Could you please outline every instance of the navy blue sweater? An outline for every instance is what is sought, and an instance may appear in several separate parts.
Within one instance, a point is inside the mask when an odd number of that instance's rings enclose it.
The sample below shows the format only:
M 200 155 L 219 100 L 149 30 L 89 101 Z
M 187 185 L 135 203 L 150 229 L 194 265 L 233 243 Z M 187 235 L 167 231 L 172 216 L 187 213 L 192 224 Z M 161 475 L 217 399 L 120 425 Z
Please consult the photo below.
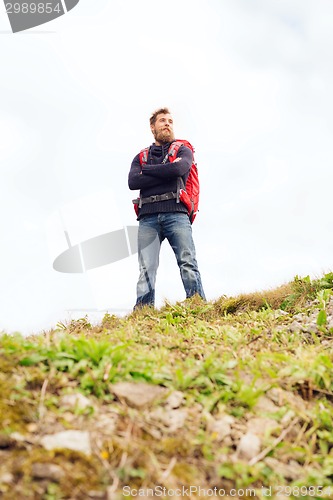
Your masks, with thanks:
M 177 191 L 177 178 L 182 177 L 185 186 L 193 160 L 193 155 L 191 150 L 185 146 L 181 146 L 178 151 L 177 158 L 181 158 L 181 160 L 170 163 L 168 159 L 165 164 L 162 163 L 167 153 L 171 143 L 167 143 L 160 146 L 152 145 L 149 150 L 148 159 L 147 163 L 141 167 L 139 154 L 133 159 L 128 178 L 128 185 L 131 190 L 140 190 L 140 197 L 142 198 Z M 177 203 L 176 199 L 172 199 L 158 202 L 143 204 L 139 212 L 138 221 L 144 214 L 149 214 L 163 212 L 180 212 L 187 213 L 187 210 L 183 203 Z

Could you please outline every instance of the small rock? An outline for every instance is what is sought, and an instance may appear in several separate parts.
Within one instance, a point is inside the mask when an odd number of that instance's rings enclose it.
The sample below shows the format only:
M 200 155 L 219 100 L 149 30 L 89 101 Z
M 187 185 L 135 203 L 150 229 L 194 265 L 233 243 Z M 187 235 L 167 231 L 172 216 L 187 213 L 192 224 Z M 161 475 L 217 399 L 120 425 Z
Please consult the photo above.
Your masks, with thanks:
M 89 498 L 94 500 L 101 499 L 105 500 L 105 493 L 100 491 L 94 491 L 92 490 L 87 493 L 87 494 Z
M 14 439 L 10 436 L 4 434 L 0 434 L 0 449 L 4 449 L 12 447 L 14 447 L 16 443 L 15 439 Z
M 114 487 L 112 486 L 111 488 L 111 486 L 107 488 L 107 500 L 121 500 L 122 497 L 123 499 L 123 495 L 121 496 L 116 492 L 114 491 Z M 141 496 L 140 498 L 146 498 L 142 496 Z
M 289 331 L 293 333 L 296 333 L 301 331 L 303 326 L 302 325 L 302 324 L 297 321 L 293 321 L 289 326 Z
M 276 406 L 272 401 L 272 400 L 265 396 L 260 396 L 255 406 L 254 407 L 254 411 L 258 412 L 269 413 L 275 413 L 279 410 Z
M 81 410 L 83 410 L 89 407 L 93 407 L 93 405 L 91 401 L 81 393 L 76 393 L 72 394 L 65 395 L 61 398 L 60 403 L 63 406 L 70 408 Z
M 18 432 L 14 432 L 10 434 L 10 436 L 17 446 L 24 446 L 28 443 L 29 444 L 35 444 L 36 440 L 36 437 L 30 434 L 28 434 L 24 435 Z
M 234 442 L 231 436 L 226 436 L 223 440 L 223 445 L 228 448 L 232 447 L 234 443 Z
M 208 426 L 208 431 L 213 434 L 214 438 L 218 441 L 222 441 L 228 436 L 231 434 L 231 426 L 234 422 L 234 418 L 232 416 L 226 415 L 221 418 L 209 421 Z
M 281 462 L 277 460 L 272 457 L 266 457 L 264 461 L 274 472 L 289 480 L 296 480 L 300 478 L 304 473 L 304 469 L 295 461 L 291 461 L 287 464 Z
M 66 421 L 66 422 L 70 424 L 70 423 L 74 422 L 77 418 L 77 416 L 73 413 L 70 411 L 65 411 L 62 415 L 62 419 Z
M 307 316 L 303 313 L 298 313 L 293 316 L 293 319 L 299 322 L 304 322 L 304 320 L 307 320 Z
M 277 312 L 280 316 L 288 316 L 289 314 L 289 313 L 281 309 L 278 309 Z
M 171 409 L 175 409 L 179 408 L 182 404 L 184 400 L 184 394 L 180 391 L 173 391 L 168 397 L 165 402 L 165 406 Z
M 159 407 L 149 413 L 149 418 L 156 421 L 161 423 L 167 427 L 167 431 L 171 433 L 175 432 L 183 427 L 187 416 L 187 411 L 178 409 L 172 410 L 167 410 L 163 408 Z
M 306 331 L 314 334 L 317 333 L 318 333 L 318 327 L 316 323 L 317 322 L 313 322 L 305 326 Z
M 84 431 L 69 430 L 50 435 L 47 435 L 40 439 L 40 444 L 48 450 L 59 449 L 68 449 L 86 454 L 87 455 L 91 455 L 91 450 L 90 435 L 88 432 Z
M 234 424 L 232 425 L 231 436 L 231 437 L 235 443 L 236 442 L 240 441 L 241 437 L 245 434 L 247 433 L 247 429 L 246 425 L 236 420 Z
M 118 419 L 118 415 L 114 414 L 112 415 L 100 415 L 98 419 L 94 422 L 94 431 L 99 431 L 106 434 L 113 434 L 116 428 L 117 423 Z
M 63 478 L 65 474 L 63 470 L 60 466 L 54 464 L 48 463 L 34 463 L 32 466 L 32 476 L 37 479 L 48 479 L 55 482 L 59 482 Z
M 36 433 L 38 430 L 38 425 L 35 423 L 29 423 L 27 426 L 27 428 L 28 432 L 32 433 Z
M 18 432 L 14 432 L 10 434 L 11 439 L 19 443 L 23 443 L 27 441 L 27 437 L 22 434 Z
M 264 437 L 267 433 L 271 433 L 273 430 L 281 428 L 281 426 L 279 423 L 272 419 L 260 417 L 257 417 L 250 419 L 247 424 L 247 431 L 260 437 Z
M 14 475 L 8 472 L 6 472 L 0 475 L 0 483 L 5 484 L 12 484 L 14 481 Z
M 244 459 L 249 461 L 257 455 L 260 451 L 261 446 L 261 442 L 260 438 L 256 435 L 252 433 L 248 432 L 242 436 L 238 445 L 237 450 L 237 454 L 239 458 Z
M 285 403 L 285 391 L 279 387 L 274 387 L 272 388 L 266 392 L 266 396 L 278 406 L 280 407 L 281 406 Z
M 165 393 L 166 389 L 159 386 L 154 385 L 150 384 L 142 383 L 120 382 L 111 386 L 112 392 L 120 399 L 124 399 L 129 406 L 136 408 L 141 408 L 148 405 L 153 403 L 157 398 L 162 397 Z

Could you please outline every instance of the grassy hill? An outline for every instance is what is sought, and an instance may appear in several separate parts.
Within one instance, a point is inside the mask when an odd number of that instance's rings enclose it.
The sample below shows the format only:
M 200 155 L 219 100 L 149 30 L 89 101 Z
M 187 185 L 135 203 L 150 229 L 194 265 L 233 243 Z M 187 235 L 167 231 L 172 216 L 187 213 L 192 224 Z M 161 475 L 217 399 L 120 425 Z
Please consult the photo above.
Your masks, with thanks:
M 333 272 L 315 280 L 296 277 L 294 281 L 274 290 L 235 297 L 222 297 L 215 302 L 205 303 L 197 297 L 157 310 L 145 308 L 124 318 L 106 315 L 100 325 L 92 327 L 86 317 L 67 325 L 59 324 L 54 330 L 30 337 L 1 334 L 0 342 L 0 499 L 64 499 L 173 498 L 223 497 L 228 498 L 333 498 Z

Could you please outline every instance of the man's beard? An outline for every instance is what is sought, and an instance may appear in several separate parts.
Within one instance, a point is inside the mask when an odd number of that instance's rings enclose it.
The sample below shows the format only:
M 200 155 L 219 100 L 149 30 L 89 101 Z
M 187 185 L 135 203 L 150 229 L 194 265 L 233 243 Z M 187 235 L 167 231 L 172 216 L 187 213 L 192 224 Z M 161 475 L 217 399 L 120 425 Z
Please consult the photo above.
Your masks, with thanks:
M 162 129 L 162 130 L 155 132 L 154 136 L 155 136 L 156 141 L 163 143 L 166 143 L 171 142 L 174 140 L 174 136 L 173 132 L 169 129 Z

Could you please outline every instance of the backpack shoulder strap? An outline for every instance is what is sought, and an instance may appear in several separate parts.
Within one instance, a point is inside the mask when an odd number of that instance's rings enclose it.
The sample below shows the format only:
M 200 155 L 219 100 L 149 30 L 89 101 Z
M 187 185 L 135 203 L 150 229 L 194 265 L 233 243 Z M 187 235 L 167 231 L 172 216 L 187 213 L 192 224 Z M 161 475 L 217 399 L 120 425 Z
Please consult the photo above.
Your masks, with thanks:
M 194 149 L 190 143 L 188 141 L 184 140 L 176 140 L 174 141 L 173 141 L 169 148 L 169 161 L 172 162 L 176 159 L 178 152 L 179 148 L 183 145 L 187 147 L 194 153 Z
M 141 166 L 145 164 L 147 164 L 149 151 L 149 149 L 151 148 L 147 147 L 140 151 L 139 156 L 140 164 Z
M 194 148 L 192 146 L 188 141 L 184 140 L 176 140 L 171 143 L 171 144 L 169 148 L 168 155 L 169 161 L 172 162 L 176 159 L 178 152 L 179 148 L 183 145 L 187 147 L 193 152 L 194 152 Z M 145 147 L 147 148 L 142 149 L 139 154 L 139 158 L 141 166 L 145 164 L 147 164 L 149 151 L 150 147 Z

